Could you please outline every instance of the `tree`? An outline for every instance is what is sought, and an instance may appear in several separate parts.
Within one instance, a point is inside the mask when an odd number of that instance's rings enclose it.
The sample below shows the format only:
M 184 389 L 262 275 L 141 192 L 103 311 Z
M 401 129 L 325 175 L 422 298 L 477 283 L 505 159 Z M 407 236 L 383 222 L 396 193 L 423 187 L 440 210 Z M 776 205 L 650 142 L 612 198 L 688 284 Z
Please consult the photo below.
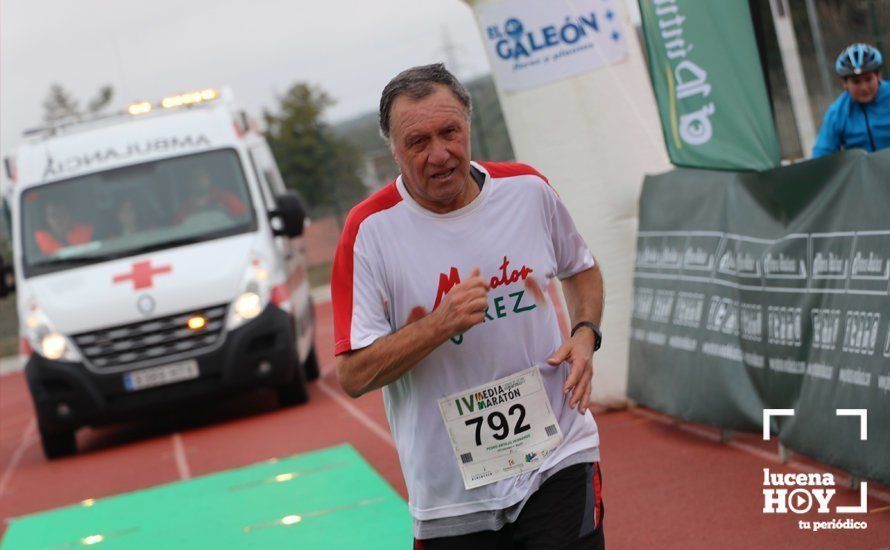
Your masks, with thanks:
M 61 84 L 52 83 L 43 104 L 44 110 L 44 121 L 49 124 L 67 119 L 74 120 L 81 120 L 84 116 L 98 114 L 107 107 L 113 97 L 113 88 L 109 85 L 105 85 L 100 88 L 94 97 L 87 102 L 86 110 L 80 109 L 80 102 L 67 90 Z
M 88 102 L 88 111 L 92 114 L 98 113 L 104 109 L 110 102 L 113 96 L 113 88 L 109 85 L 105 85 L 100 88 L 95 97 Z
M 311 210 L 317 214 L 332 212 L 339 215 L 365 196 L 367 190 L 362 181 L 362 154 L 354 145 L 336 135 L 330 126 L 321 119 L 325 111 L 334 101 L 322 90 L 304 83 L 296 83 L 278 101 L 277 111 L 264 111 L 268 139 L 287 186 L 298 191 L 307 202 Z
M 50 87 L 47 97 L 43 102 L 44 112 L 44 121 L 50 123 L 69 118 L 80 118 L 80 111 L 78 101 L 66 90 L 60 84 L 54 83 Z

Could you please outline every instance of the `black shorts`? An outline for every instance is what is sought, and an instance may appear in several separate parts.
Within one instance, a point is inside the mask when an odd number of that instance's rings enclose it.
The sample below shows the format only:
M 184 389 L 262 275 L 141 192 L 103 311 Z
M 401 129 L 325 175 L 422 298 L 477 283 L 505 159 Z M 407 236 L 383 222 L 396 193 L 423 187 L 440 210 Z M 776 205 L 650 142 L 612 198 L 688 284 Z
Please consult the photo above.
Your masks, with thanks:
M 497 531 L 485 531 L 456 536 L 414 541 L 414 550 L 443 550 L 447 549 L 468 550 L 588 550 L 604 548 L 603 520 L 602 480 L 599 462 L 570 466 L 547 479 L 529 499 L 514 523 L 509 523 Z

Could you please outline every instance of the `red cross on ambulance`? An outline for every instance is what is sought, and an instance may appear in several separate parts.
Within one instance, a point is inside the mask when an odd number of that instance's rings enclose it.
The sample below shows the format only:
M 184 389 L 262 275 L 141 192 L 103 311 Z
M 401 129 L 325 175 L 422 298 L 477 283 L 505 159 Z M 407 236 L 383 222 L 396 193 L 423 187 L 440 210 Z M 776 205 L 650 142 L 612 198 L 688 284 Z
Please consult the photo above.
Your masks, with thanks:
M 151 260 L 145 260 L 133 263 L 131 272 L 113 276 L 113 283 L 116 284 L 129 281 L 133 281 L 133 290 L 138 290 L 146 288 L 151 288 L 153 285 L 153 277 L 159 275 L 170 273 L 173 270 L 171 264 L 153 267 L 151 265 Z

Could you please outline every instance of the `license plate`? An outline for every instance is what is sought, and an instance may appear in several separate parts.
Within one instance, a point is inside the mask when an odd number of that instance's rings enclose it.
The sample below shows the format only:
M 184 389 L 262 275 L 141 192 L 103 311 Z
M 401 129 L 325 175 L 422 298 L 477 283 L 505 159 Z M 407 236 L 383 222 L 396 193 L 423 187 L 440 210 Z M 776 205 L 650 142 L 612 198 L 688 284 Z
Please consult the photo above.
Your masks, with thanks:
M 125 386 L 128 391 L 135 391 L 197 378 L 199 375 L 197 361 L 193 360 L 188 360 L 170 364 L 126 373 L 124 376 L 124 382 Z

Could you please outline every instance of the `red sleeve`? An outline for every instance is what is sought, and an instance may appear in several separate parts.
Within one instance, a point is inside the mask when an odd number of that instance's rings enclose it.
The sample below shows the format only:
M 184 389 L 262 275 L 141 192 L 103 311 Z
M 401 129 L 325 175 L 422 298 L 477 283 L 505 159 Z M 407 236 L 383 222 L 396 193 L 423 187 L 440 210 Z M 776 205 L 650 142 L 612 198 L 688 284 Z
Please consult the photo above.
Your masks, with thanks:
M 351 350 L 351 328 L 353 309 L 354 246 L 361 223 L 373 214 L 390 208 L 400 202 L 401 198 L 393 181 L 388 185 L 352 209 L 348 216 L 339 240 L 332 269 L 331 287 L 334 321 L 335 356 Z

